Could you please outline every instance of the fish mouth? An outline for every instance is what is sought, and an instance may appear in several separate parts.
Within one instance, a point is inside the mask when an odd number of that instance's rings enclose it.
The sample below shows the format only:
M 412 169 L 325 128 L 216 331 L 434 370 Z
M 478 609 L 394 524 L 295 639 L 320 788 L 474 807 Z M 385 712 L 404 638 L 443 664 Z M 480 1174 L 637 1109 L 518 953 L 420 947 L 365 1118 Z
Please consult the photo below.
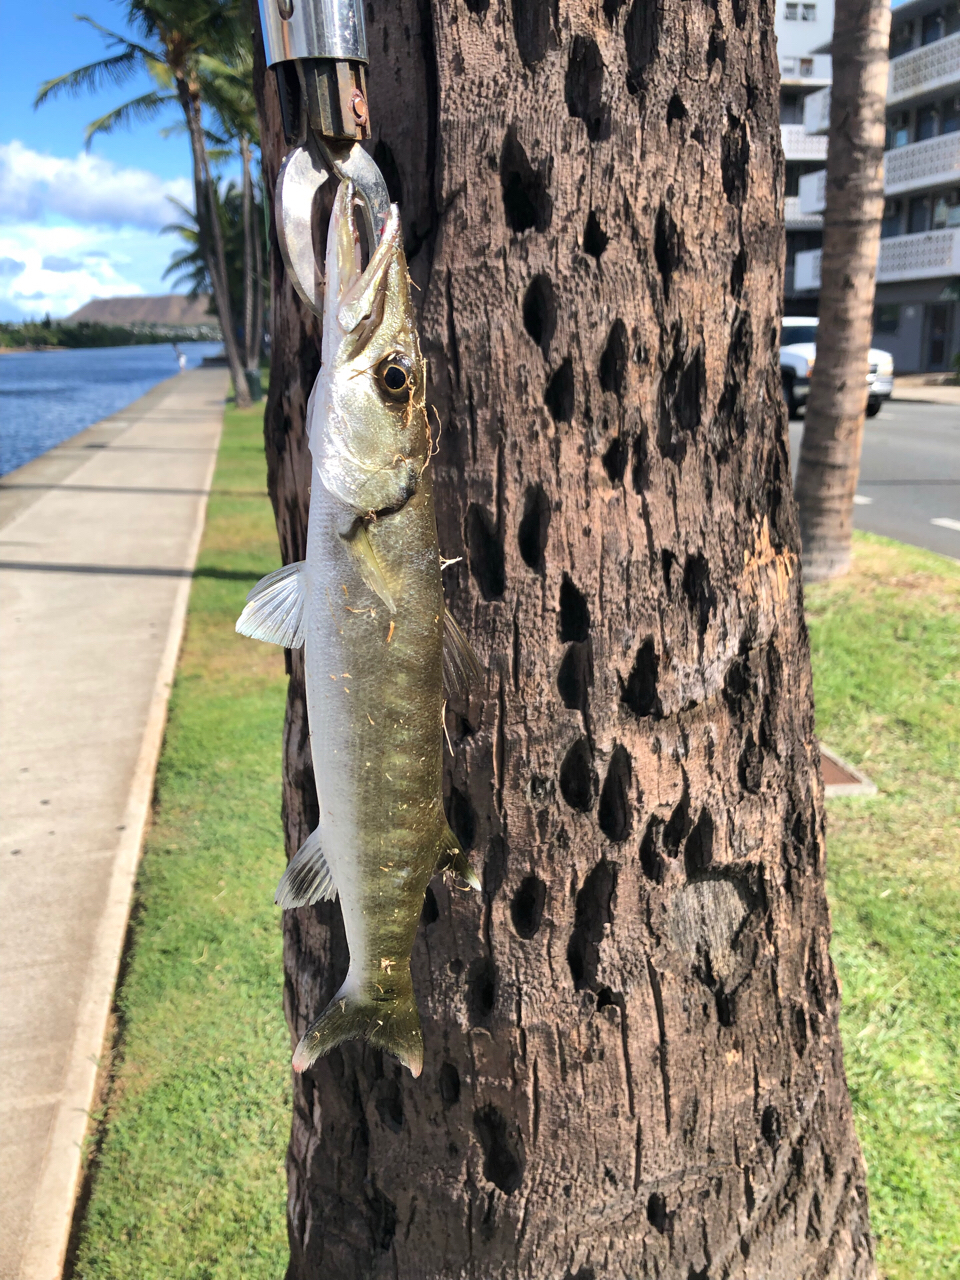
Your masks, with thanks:
M 397 204 L 391 204 L 380 238 L 364 270 L 355 210 L 356 192 L 352 183 L 341 182 L 332 213 L 327 255 L 327 286 L 338 327 L 345 333 L 353 333 L 363 325 L 370 330 L 366 342 L 372 336 L 382 317 L 384 295 L 392 282 L 400 290 L 404 307 L 409 306 L 409 288 L 405 267 L 395 273 L 391 282 L 391 268 L 403 262 L 402 230 Z

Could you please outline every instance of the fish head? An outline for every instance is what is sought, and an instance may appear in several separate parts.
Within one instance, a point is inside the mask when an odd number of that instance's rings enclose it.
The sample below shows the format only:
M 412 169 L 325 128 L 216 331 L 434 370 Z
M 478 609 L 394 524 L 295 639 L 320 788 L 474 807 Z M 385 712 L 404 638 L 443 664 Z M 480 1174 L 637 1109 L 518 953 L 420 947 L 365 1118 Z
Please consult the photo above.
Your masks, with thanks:
M 397 205 L 391 206 L 382 234 L 366 268 L 362 270 L 352 183 L 340 183 L 328 232 L 325 278 L 323 361 L 311 412 L 310 445 L 324 487 L 358 515 L 386 515 L 403 507 L 417 491 L 430 456 L 431 442 L 425 400 L 426 370 L 419 346 Z

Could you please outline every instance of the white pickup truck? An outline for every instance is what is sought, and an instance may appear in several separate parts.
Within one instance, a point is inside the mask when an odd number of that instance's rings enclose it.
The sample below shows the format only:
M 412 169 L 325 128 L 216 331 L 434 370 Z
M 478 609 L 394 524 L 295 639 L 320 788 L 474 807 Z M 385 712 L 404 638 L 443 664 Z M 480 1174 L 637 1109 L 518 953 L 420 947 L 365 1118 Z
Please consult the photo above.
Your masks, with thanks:
M 806 401 L 816 356 L 817 317 L 785 316 L 782 322 L 780 362 L 784 398 L 790 417 L 794 417 Z M 872 347 L 869 352 L 869 364 L 867 376 L 869 395 L 866 412 L 868 417 L 874 417 L 880 410 L 883 401 L 890 398 L 894 384 L 894 364 L 892 354 Z

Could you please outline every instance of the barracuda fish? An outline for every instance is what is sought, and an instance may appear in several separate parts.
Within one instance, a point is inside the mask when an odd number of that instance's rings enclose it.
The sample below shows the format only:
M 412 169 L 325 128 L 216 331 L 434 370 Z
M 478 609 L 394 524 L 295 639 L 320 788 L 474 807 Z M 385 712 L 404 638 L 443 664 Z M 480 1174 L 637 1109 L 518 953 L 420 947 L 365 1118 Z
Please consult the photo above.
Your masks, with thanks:
M 350 954 L 349 972 L 338 993 L 301 1039 L 292 1063 L 299 1072 L 342 1041 L 359 1037 L 393 1054 L 417 1076 L 423 1068 L 423 1040 L 409 966 L 426 886 L 437 870 L 447 870 L 476 889 L 480 885 L 445 818 L 441 796 L 443 683 L 460 687 L 480 675 L 476 656 L 445 606 L 429 464 L 432 446 L 425 402 L 425 367 L 419 349 L 397 206 L 392 206 L 381 239 L 365 271 L 361 270 L 352 186 L 341 183 L 331 219 L 326 254 L 322 368 L 307 408 L 312 480 L 306 560 L 270 573 L 251 592 L 236 629 L 247 636 L 305 650 L 306 695 L 321 822 L 288 865 L 276 897 L 285 909 L 339 896 Z

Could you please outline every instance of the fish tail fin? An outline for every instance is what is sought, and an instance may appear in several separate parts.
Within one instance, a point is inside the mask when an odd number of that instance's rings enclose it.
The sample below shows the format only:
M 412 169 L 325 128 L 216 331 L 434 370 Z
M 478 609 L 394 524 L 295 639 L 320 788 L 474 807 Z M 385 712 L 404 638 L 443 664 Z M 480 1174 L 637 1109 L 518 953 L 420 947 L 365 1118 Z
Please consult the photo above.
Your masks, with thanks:
M 361 1039 L 393 1055 L 417 1077 L 421 1074 L 423 1063 L 423 1036 L 408 966 L 405 973 L 392 975 L 389 994 L 371 994 L 368 986 L 360 990 L 345 985 L 302 1037 L 293 1056 L 293 1070 L 302 1072 L 330 1050 L 348 1040 Z

